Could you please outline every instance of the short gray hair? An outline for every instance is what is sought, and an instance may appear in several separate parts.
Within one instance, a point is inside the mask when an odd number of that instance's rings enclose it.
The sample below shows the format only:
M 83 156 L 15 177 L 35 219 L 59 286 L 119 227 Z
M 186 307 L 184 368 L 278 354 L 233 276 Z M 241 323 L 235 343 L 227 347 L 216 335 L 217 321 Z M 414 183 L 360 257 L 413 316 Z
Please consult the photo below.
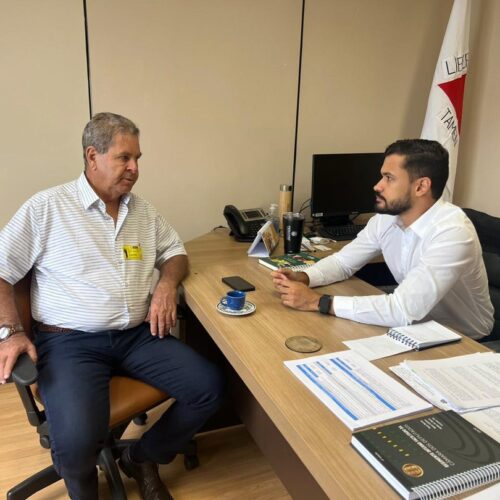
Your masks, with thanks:
M 139 136 L 139 129 L 131 120 L 120 115 L 108 112 L 103 112 L 95 115 L 86 125 L 83 132 L 82 139 L 83 153 L 85 164 L 87 164 L 86 157 L 86 150 L 89 146 L 93 146 L 100 154 L 106 153 L 112 144 L 116 134 L 132 135 Z

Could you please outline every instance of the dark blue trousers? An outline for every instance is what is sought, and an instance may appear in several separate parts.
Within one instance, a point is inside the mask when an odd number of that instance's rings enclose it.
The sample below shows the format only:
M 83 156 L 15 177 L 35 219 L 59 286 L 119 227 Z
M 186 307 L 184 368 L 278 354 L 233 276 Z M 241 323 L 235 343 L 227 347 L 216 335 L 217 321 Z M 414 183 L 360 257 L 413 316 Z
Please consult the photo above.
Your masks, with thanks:
M 109 382 L 112 375 L 120 374 L 141 380 L 166 392 L 177 400 L 140 440 L 140 448 L 151 461 L 168 464 L 188 442 L 220 404 L 223 391 L 223 380 L 219 369 L 180 341 L 170 336 L 160 339 L 151 335 L 148 323 L 136 327 L 123 331 L 52 333 L 37 332 L 35 339 L 38 354 L 39 388 L 46 412 L 51 440 L 52 459 L 57 471 L 64 480 L 72 500 L 97 499 L 96 459 L 107 434 L 109 419 Z

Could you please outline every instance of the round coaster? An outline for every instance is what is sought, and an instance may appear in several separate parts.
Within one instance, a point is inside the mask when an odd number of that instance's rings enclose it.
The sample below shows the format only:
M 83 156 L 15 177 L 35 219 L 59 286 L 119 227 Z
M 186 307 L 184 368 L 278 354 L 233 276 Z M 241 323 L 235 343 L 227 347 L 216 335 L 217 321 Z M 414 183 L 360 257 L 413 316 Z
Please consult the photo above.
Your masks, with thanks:
M 286 339 L 285 344 L 287 348 L 296 352 L 307 353 L 315 352 L 321 350 L 322 346 L 321 342 L 314 338 L 306 336 L 294 336 Z

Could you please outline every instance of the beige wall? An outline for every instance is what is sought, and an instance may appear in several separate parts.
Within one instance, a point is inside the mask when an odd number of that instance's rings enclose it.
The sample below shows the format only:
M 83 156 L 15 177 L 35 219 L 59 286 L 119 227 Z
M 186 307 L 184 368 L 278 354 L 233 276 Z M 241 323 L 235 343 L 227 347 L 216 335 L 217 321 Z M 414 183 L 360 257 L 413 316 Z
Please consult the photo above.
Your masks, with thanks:
M 186 240 L 224 223 L 221 213 L 226 202 L 242 207 L 265 206 L 277 199 L 278 184 L 291 182 L 294 139 L 301 5 L 301 0 L 104 0 L 88 0 L 93 102 L 94 112 L 111 109 L 136 119 L 142 131 L 141 179 L 136 190 L 156 204 Z M 308 0 L 306 4 L 296 184 L 296 207 L 309 196 L 312 153 L 377 151 L 397 137 L 420 135 L 430 84 L 452 1 L 414 0 Z M 76 177 L 81 169 L 80 134 L 88 116 L 84 23 L 81 1 L 59 0 L 3 2 L 0 20 L 0 100 L 3 117 L 1 129 L 3 160 L 0 168 L 1 224 L 5 223 L 22 201 L 35 191 Z M 500 5 L 494 0 L 473 1 L 471 42 L 472 60 L 467 83 L 455 201 L 500 215 L 494 191 L 500 180 L 496 162 L 499 151 L 499 41 Z
M 386 0 L 380 3 L 369 0 L 314 0 L 306 2 L 303 60 L 303 74 L 300 107 L 300 118 L 297 166 L 295 208 L 310 197 L 312 153 L 327 153 L 381 152 L 390 143 L 399 138 L 420 136 L 428 95 L 436 62 L 451 8 L 451 1 L 419 0 Z
M 80 141 L 81 131 L 89 116 L 88 107 L 84 28 L 82 2 L 62 0 L 20 0 L 13 2 L 2 1 L 0 11 L 0 109 L 3 117 L 0 123 L 1 150 L 0 175 L 0 191 L 1 195 L 0 228 L 8 221 L 15 211 L 29 196 L 42 189 L 68 181 L 77 176 L 83 167 Z
M 467 80 L 461 138 L 454 201 L 461 206 L 474 208 L 500 217 L 499 187 L 500 183 L 500 28 L 500 3 L 496 0 L 484 0 L 480 2 L 473 2 L 472 18 L 473 28 L 471 62 Z
M 141 145 L 144 155 L 141 161 L 141 176 L 136 191 L 153 202 L 186 239 L 205 233 L 220 224 L 225 224 L 222 213 L 225 204 L 235 204 L 241 208 L 267 205 L 278 197 L 279 183 L 290 183 L 293 152 L 295 108 L 298 69 L 301 2 L 297 0 L 189 0 L 178 0 L 139 2 L 132 0 L 88 1 L 91 53 L 92 89 L 94 112 L 107 110 L 123 113 L 137 121 L 142 131 Z M 118 10 L 120 21 L 115 22 Z

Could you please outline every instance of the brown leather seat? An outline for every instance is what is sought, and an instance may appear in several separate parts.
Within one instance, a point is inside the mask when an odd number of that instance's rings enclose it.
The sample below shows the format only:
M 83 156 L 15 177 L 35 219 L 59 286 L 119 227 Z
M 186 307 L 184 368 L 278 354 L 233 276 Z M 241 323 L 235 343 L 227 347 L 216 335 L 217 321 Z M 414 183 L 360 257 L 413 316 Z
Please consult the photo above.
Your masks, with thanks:
M 148 411 L 168 399 L 168 395 L 162 391 L 138 380 L 122 376 L 115 376 L 111 378 L 110 387 L 110 427 L 113 428 L 119 425 L 129 422 L 134 416 L 142 414 Z M 41 403 L 37 384 L 32 384 L 31 389 L 36 400 Z

